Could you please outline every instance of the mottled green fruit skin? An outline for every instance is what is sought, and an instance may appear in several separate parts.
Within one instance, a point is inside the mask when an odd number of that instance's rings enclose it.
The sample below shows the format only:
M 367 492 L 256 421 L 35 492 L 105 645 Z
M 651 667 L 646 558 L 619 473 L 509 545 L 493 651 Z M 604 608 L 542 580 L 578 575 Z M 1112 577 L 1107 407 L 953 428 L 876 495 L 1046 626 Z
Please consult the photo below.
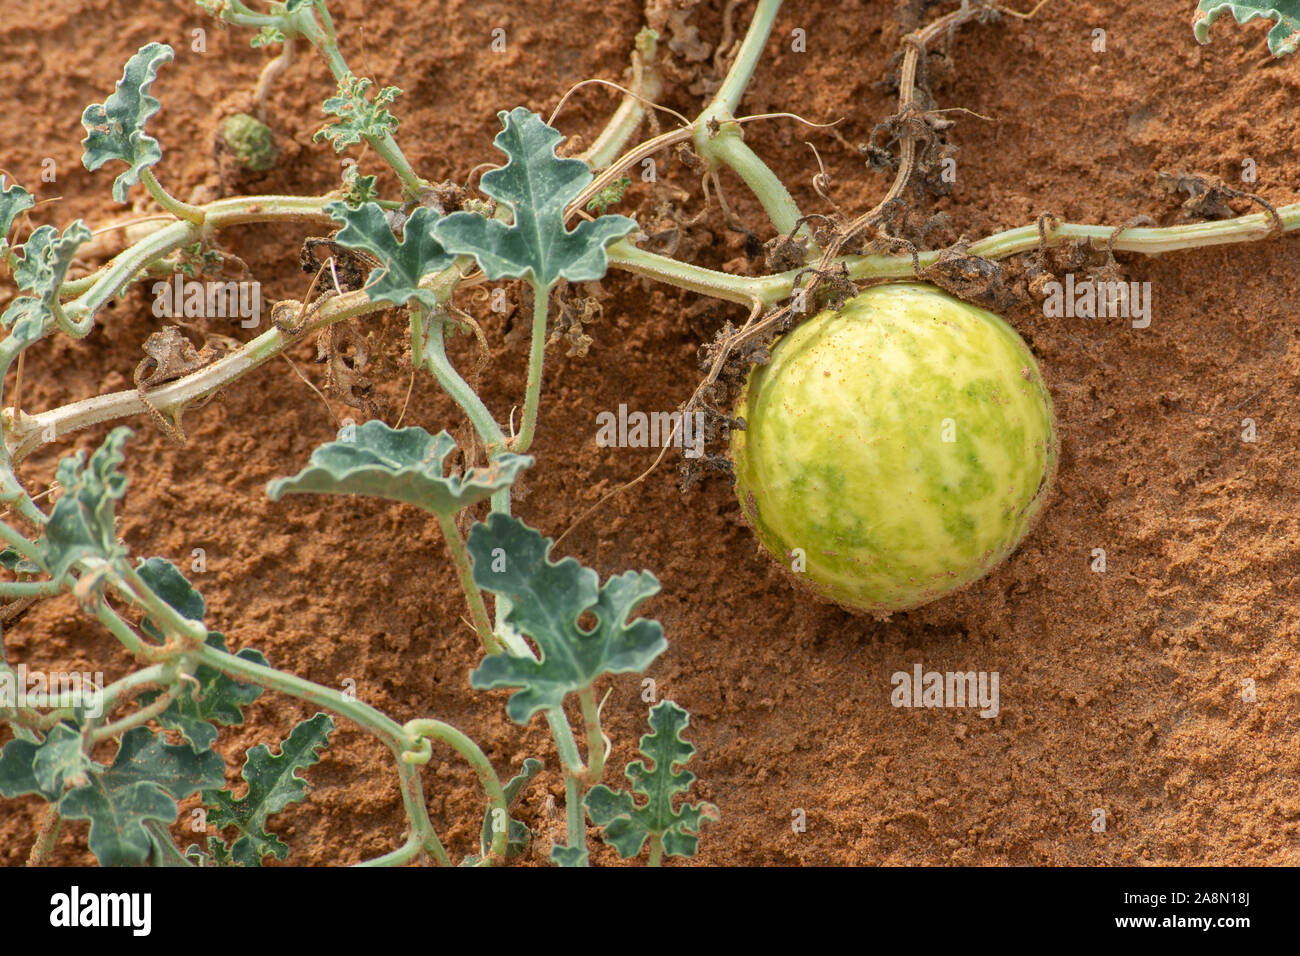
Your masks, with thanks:
M 980 578 L 1010 554 L 1032 526 L 1050 490 L 1059 455 L 1051 399 L 1030 349 L 1000 317 L 923 283 L 878 285 L 850 300 L 840 312 L 825 311 L 797 326 L 774 346 L 769 364 L 753 367 L 736 411 L 748 426 L 731 434 L 740 506 L 768 552 L 818 595 L 850 608 L 875 613 L 912 608 L 937 599 Z M 804 549 L 805 570 L 795 573 L 796 549 Z
M 277 152 L 274 146 L 272 132 L 267 126 L 248 114 L 238 113 L 227 117 L 222 126 L 222 135 L 227 145 L 245 167 L 254 172 L 265 172 L 274 166 Z

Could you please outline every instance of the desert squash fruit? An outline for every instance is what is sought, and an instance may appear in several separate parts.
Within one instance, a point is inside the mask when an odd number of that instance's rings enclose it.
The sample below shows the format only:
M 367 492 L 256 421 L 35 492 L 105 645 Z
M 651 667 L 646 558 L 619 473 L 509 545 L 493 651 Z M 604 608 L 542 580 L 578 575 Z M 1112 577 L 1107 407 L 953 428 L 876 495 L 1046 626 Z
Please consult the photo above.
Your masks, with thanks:
M 1017 332 L 1000 317 L 926 284 L 900 283 L 875 286 L 848 301 L 840 311 L 825 311 L 798 325 L 774 345 L 769 363 L 752 368 L 736 412 L 747 424 L 731 438 L 741 508 L 765 549 L 801 582 L 823 597 L 867 613 L 900 610 L 924 604 L 977 580 L 1009 555 L 1030 530 L 1049 492 L 1059 456 L 1051 399 L 1033 354 Z

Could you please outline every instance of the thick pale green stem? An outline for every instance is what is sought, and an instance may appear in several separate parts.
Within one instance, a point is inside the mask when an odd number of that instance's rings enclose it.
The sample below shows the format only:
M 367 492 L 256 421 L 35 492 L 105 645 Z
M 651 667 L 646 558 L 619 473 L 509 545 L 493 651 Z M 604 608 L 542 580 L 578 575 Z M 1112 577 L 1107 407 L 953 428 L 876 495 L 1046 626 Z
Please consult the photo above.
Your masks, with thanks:
M 152 408 L 169 414 L 202 399 L 275 357 L 297 338 L 272 327 L 239 349 L 186 377 L 151 390 L 147 404 L 136 389 L 96 396 L 35 415 L 26 414 L 9 416 L 5 422 L 4 435 L 6 449 L 13 462 L 19 461 L 41 445 L 73 432 L 98 424 L 148 412 Z M 333 298 L 313 315 L 307 331 L 382 308 L 369 301 L 362 291 Z M 5 342 L 0 342 L 0 353 L 4 350 Z
M 494 820 L 491 828 L 492 838 L 490 851 L 493 857 L 499 860 L 504 858 L 509 830 L 508 804 L 499 778 L 487 757 L 475 742 L 453 726 L 441 721 L 428 719 L 417 719 L 406 724 L 404 728 L 409 735 L 438 740 L 452 747 L 468 762 L 475 771 L 488 798 Z
M 363 868 L 374 868 L 399 866 L 409 862 L 416 858 L 423 850 L 420 840 L 412 833 L 401 847 L 386 854 L 354 865 Z
M 58 581 L 43 581 L 35 582 L 26 581 L 22 582 L 0 582 L 0 597 L 8 598 L 39 597 L 46 597 L 55 595 L 61 592 L 62 586 Z
M 133 599 L 146 613 L 155 626 L 163 633 L 200 646 L 207 639 L 209 632 L 203 624 L 183 616 L 167 602 L 158 597 L 126 559 L 116 563 L 115 569 L 133 593 Z
M 422 318 L 417 320 L 415 313 L 418 307 L 412 307 L 413 346 L 423 343 L 423 364 L 435 377 L 443 388 L 462 409 L 487 447 L 489 455 L 503 448 L 506 443 L 505 437 L 495 420 L 475 391 L 463 379 L 450 362 L 445 350 L 445 329 L 442 322 L 435 319 L 426 329 Z M 421 323 L 417 332 L 417 322 Z
M 758 4 L 740 49 L 727 74 L 712 101 L 700 117 L 706 123 L 710 117 L 720 120 L 733 118 L 760 59 L 781 6 L 781 0 L 759 0 Z
M 695 150 L 708 162 L 711 169 L 724 164 L 734 170 L 757 197 L 779 235 L 798 234 L 808 241 L 812 236 L 806 225 L 797 225 L 803 214 L 780 179 L 743 141 L 743 134 L 735 115 L 768 39 L 781 4 L 780 0 L 760 0 L 737 57 L 716 94 L 692 125 Z M 816 255 L 816 249 L 809 247 L 809 256 Z
M 402 727 L 378 710 L 340 692 L 204 645 L 195 653 L 198 660 L 231 677 L 290 695 L 335 712 L 353 721 L 369 731 L 386 744 L 394 754 L 401 783 L 404 806 L 414 834 L 423 848 L 432 853 L 441 864 L 450 865 L 451 861 L 436 834 L 428 817 L 417 767 L 403 758 L 404 754 L 418 748 L 419 742 L 406 733 Z
M 806 225 L 800 224 L 802 214 L 793 198 L 780 179 L 753 151 L 744 141 L 738 125 L 729 123 L 718 135 L 709 140 L 704 152 L 712 159 L 725 164 L 738 174 L 758 199 L 777 232 L 782 235 L 788 235 L 797 231 L 810 235 Z
M 646 27 L 637 36 L 632 56 L 632 74 L 630 90 L 605 128 L 581 156 L 594 170 L 604 169 L 617 159 L 645 117 L 648 102 L 652 103 L 657 100 L 662 90 L 661 80 L 653 65 L 657 47 L 656 33 Z
M 460 583 L 466 595 L 474 625 L 487 654 L 499 653 L 502 649 L 493 632 L 492 624 L 487 612 L 481 591 L 474 581 L 471 563 L 464 540 L 453 516 L 438 514 L 437 519 L 448 548 L 452 555 Z
M 545 716 L 557 746 L 563 770 L 566 796 L 566 821 L 567 845 L 571 848 L 587 849 L 582 786 L 585 773 L 573 734 L 563 709 L 557 707 L 546 711 Z
M 606 746 L 600 720 L 600 709 L 595 700 L 593 687 L 588 687 L 578 693 L 581 706 L 587 738 L 587 770 L 584 781 L 589 788 L 599 782 L 603 772 Z
M 149 704 L 113 723 L 95 729 L 91 736 L 91 743 L 99 743 L 113 738 L 136 726 L 144 725 L 161 714 L 168 708 L 179 692 L 174 688 L 168 690 Z
M 181 201 L 170 195 L 160 184 L 149 168 L 143 168 L 140 174 L 140 180 L 147 190 L 163 209 L 181 219 L 199 226 L 203 225 L 205 214 L 202 208 Z
M 512 445 L 512 451 L 522 454 L 530 447 L 535 431 L 540 401 L 546 339 L 549 290 L 539 284 L 533 284 L 533 315 L 529 363 L 524 409 L 520 432 Z

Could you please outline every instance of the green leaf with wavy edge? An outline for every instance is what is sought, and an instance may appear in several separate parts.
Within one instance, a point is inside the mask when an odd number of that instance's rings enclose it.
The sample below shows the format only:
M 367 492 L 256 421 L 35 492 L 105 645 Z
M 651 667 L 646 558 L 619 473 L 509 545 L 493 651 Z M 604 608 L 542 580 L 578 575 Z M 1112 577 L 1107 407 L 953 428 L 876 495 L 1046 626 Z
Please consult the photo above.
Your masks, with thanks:
M 337 153 L 368 138 L 382 139 L 398 129 L 398 120 L 386 109 L 402 91 L 397 87 L 385 87 L 377 91 L 373 99 L 368 98 L 367 93 L 373 85 L 373 80 L 348 73 L 338 83 L 337 95 L 326 100 L 323 105 L 323 110 L 337 118 L 313 134 L 313 142 L 329 138 Z
M 62 459 L 55 475 L 63 491 L 38 542 L 42 560 L 52 577 L 58 579 L 78 561 L 88 556 L 112 560 L 127 553 L 126 547 L 118 542 L 114 524 L 116 503 L 126 494 L 127 478 L 117 469 L 124 459 L 123 445 L 134 432 L 123 426 L 113 429 L 86 463 L 84 450 Z
M 140 560 L 136 567 L 137 572 L 155 594 L 176 611 L 189 620 L 202 623 L 206 610 L 205 600 L 172 562 L 160 557 L 153 557 L 146 560 Z M 163 640 L 164 636 L 155 623 L 147 617 L 142 620 L 141 629 L 149 636 L 157 640 Z
M 250 46 L 255 49 L 280 44 L 286 42 L 286 36 L 282 31 L 275 27 L 267 25 L 261 28 L 250 40 Z
M 530 110 L 520 107 L 498 114 L 504 128 L 494 139 L 494 145 L 510 158 L 506 166 L 486 172 L 481 179 L 481 191 L 512 209 L 513 222 L 509 224 L 467 212 L 456 212 L 438 221 L 434 231 L 448 251 L 473 255 L 488 278 L 527 278 L 535 287 L 548 288 L 561 278 L 576 282 L 600 279 L 608 269 L 607 245 L 639 229 L 636 221 L 627 217 L 611 215 L 580 223 L 571 232 L 564 227 L 564 209 L 594 179 L 591 169 L 581 160 L 556 157 L 555 148 L 565 138 Z
M 319 447 L 312 453 L 309 465 L 296 476 L 269 481 L 266 491 L 274 501 L 289 493 L 361 494 L 412 504 L 434 513 L 448 516 L 487 498 L 497 491 L 509 486 L 523 469 L 533 464 L 533 457 L 501 452 L 489 467 L 470 469 L 463 475 L 443 476 L 447 456 L 456 448 L 454 440 L 444 430 L 435 436 L 416 426 L 395 430 L 377 419 L 358 426 L 348 426 L 339 432 L 339 439 Z
M 83 164 L 88 171 L 95 171 L 111 160 L 122 160 L 129 168 L 114 180 L 112 191 L 115 202 L 126 203 L 129 188 L 139 183 L 142 170 L 154 165 L 163 158 L 159 143 L 144 131 L 145 123 L 160 109 L 161 103 L 149 93 L 161 64 L 172 61 L 174 54 L 172 47 L 151 41 L 128 60 L 114 93 L 102 104 L 92 104 L 84 111 L 81 122 L 88 134 L 83 141 Z
M 193 672 L 194 681 L 184 681 L 180 692 L 157 719 L 162 726 L 179 730 L 196 752 L 211 748 L 219 735 L 215 725 L 236 726 L 244 722 L 242 707 L 257 700 L 264 691 L 260 686 L 236 680 L 205 664 L 200 664 Z M 205 601 L 174 564 L 159 556 L 138 563 L 137 572 L 156 595 L 188 619 L 202 623 L 205 613 Z M 265 666 L 269 663 L 259 651 L 246 648 L 235 654 L 238 658 Z M 205 641 L 210 646 L 227 654 L 225 635 L 212 630 Z M 160 641 L 164 636 L 152 621 L 145 617 L 141 624 L 142 631 Z M 151 691 L 140 694 L 140 702 L 146 706 L 161 693 Z
M 53 319 L 53 309 L 58 300 L 59 290 L 80 246 L 91 240 L 91 231 L 82 220 L 76 220 L 60 234 L 53 226 L 45 225 L 36 229 L 24 244 L 14 249 L 14 278 L 20 289 L 36 293 L 32 296 L 21 296 L 12 301 L 0 319 L 0 324 L 13 327 L 13 333 L 25 345 L 41 337 L 47 323 Z
M 1265 0 L 1261 2 L 1226 2 L 1222 0 L 1199 0 L 1194 27 L 1195 38 L 1203 45 L 1209 42 L 1211 25 L 1224 11 L 1230 11 L 1240 25 L 1259 18 L 1275 21 L 1267 36 L 1268 48 L 1276 58 L 1295 52 L 1300 45 L 1300 0 Z
M 196 754 L 188 746 L 167 744 L 163 735 L 142 727 L 133 727 L 123 735 L 112 766 L 92 776 L 88 784 L 68 792 L 59 803 L 59 811 L 64 818 L 90 820 L 89 847 L 103 866 L 141 864 L 149 858 L 154 843 L 146 826 L 149 820 L 170 824 L 177 818 L 177 801 L 203 788 L 221 785 L 225 776 L 224 760 L 211 750 Z
M 15 219 L 24 211 L 34 207 L 35 201 L 29 192 L 17 184 L 6 186 L 6 176 L 0 173 L 0 256 L 8 248 L 7 237 Z
M 63 792 L 64 785 L 95 766 L 89 757 L 84 754 L 80 734 L 75 728 L 60 723 L 51 729 L 43 742 L 36 743 L 25 740 L 11 740 L 0 754 L 0 795 L 8 798 L 37 793 L 49 801 L 57 800 Z
M 629 572 L 610 578 L 601 588 L 598 575 L 571 557 L 552 563 L 548 556 L 553 542 L 515 518 L 494 512 L 486 522 L 474 525 L 466 542 L 473 561 L 473 578 L 481 588 L 509 598 L 512 606 L 505 620 L 534 641 L 542 653 L 540 661 L 504 653 L 489 655 L 471 675 L 472 688 L 520 687 L 507 702 L 507 715 L 524 725 L 540 710 L 559 706 L 568 693 L 584 690 L 602 675 L 643 671 L 668 646 L 659 623 L 642 617 L 628 624 L 628 616 L 639 604 L 660 591 L 659 581 L 650 572 Z M 579 627 L 579 618 L 590 610 L 597 622 L 589 632 Z
M 193 671 L 198 687 L 187 681 L 178 695 L 157 719 L 162 726 L 179 730 L 196 752 L 211 748 L 219 737 L 216 725 L 237 726 L 244 722 L 242 707 L 255 701 L 262 695 L 263 689 L 257 685 L 240 682 L 203 663 Z M 261 652 L 251 648 L 243 648 L 235 654 L 237 658 L 268 667 L 269 663 Z M 210 631 L 205 643 L 228 654 L 225 637 L 221 632 Z M 148 703 L 155 694 L 141 694 L 141 703 Z
M 455 261 L 455 256 L 446 251 L 430 229 L 438 214 L 426 207 L 417 208 L 405 223 L 401 241 L 394 235 L 383 209 L 376 203 L 368 202 L 357 208 L 350 207 L 346 202 L 336 201 L 325 206 L 325 211 L 335 219 L 346 224 L 335 237 L 335 241 L 346 247 L 370 252 L 382 262 L 384 267 L 370 271 L 365 290 L 371 302 L 387 301 L 400 306 L 414 299 L 427 310 L 435 309 L 438 303 L 433 291 L 418 287 L 422 277 L 445 269 Z
M 558 845 L 553 845 L 550 855 L 550 860 L 554 865 L 562 867 L 584 867 L 588 866 L 589 856 L 588 851 L 582 847 L 573 847 Z
M 0 325 L 12 327 L 11 335 L 21 344 L 25 346 L 41 339 L 49 314 L 40 299 L 29 296 L 19 296 L 13 299 L 0 318 Z
M 698 835 L 702 821 L 719 819 L 717 808 L 710 803 L 685 804 L 674 810 L 674 798 L 688 791 L 696 778 L 692 772 L 681 769 L 695 753 L 695 747 L 681 738 L 680 734 L 689 724 L 689 713 L 668 699 L 651 708 L 649 722 L 653 732 L 640 737 L 639 751 L 653 766 L 639 759 L 627 765 L 625 775 L 632 786 L 632 792 L 614 790 L 602 784 L 592 788 L 586 796 L 586 809 L 593 823 L 603 828 L 602 839 L 625 859 L 637 856 L 648 838 L 659 837 L 665 855 L 692 857 L 698 850 Z M 637 804 L 633 793 L 646 799 L 642 805 Z
M 362 176 L 355 165 L 349 165 L 344 171 L 342 176 L 345 192 L 343 201 L 349 206 L 355 208 L 379 198 L 379 191 L 377 185 L 377 175 Z
M 523 790 L 544 767 L 543 761 L 533 758 L 525 758 L 520 771 L 502 788 L 507 808 L 508 828 L 505 856 L 509 858 L 520 856 L 525 852 L 532 835 L 529 828 L 510 814 L 522 794 Z M 485 814 L 480 836 L 480 849 L 483 857 L 488 856 L 494 832 L 494 809 L 489 807 Z
M 20 552 L 11 547 L 6 547 L 0 554 L 0 566 L 12 572 L 28 574 L 35 574 L 40 573 L 42 569 L 37 565 L 24 557 Z
M 234 826 L 241 834 L 230 847 L 230 854 L 235 863 L 246 866 L 260 866 L 263 857 L 271 853 L 282 861 L 287 855 L 289 847 L 265 829 L 268 817 L 307 797 L 307 784 L 296 772 L 319 762 L 318 750 L 326 746 L 335 723 L 327 714 L 319 713 L 297 725 L 281 746 L 281 754 L 273 756 L 265 744 L 256 745 L 247 752 L 241 776 L 248 784 L 247 794 L 237 800 L 229 790 L 203 790 L 202 800 L 209 808 L 208 823 L 219 830 Z

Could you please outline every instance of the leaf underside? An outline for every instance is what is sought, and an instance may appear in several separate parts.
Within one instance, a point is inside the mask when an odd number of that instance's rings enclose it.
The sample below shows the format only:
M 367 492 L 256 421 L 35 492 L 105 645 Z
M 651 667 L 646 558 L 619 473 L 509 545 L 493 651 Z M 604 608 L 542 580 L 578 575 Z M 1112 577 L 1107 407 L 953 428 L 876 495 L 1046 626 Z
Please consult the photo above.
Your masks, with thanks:
M 1258 18 L 1268 19 L 1274 22 L 1267 35 L 1267 41 L 1270 52 L 1277 58 L 1294 53 L 1300 45 L 1300 0 L 1262 0 L 1258 2 L 1226 2 L 1222 0 L 1199 0 L 1194 27 L 1195 38 L 1202 44 L 1209 43 L 1211 25 L 1226 11 L 1231 12 L 1238 24 L 1244 24 Z
M 113 429 L 86 463 L 82 450 L 61 460 L 55 475 L 64 492 L 54 507 L 39 543 L 42 559 L 54 579 L 61 578 L 77 561 L 90 557 L 112 560 L 126 553 L 126 547 L 118 542 L 115 526 L 115 504 L 126 494 L 127 478 L 117 469 L 124 459 L 123 446 L 133 432 L 125 426 Z
M 395 430 L 377 419 L 341 430 L 339 440 L 322 445 L 312 453 L 309 465 L 294 477 L 274 480 L 268 484 L 268 494 L 274 501 L 289 493 L 360 494 L 408 503 L 446 517 L 489 497 L 497 491 L 510 485 L 522 470 L 533 463 L 532 457 L 501 452 L 489 467 L 468 470 L 464 475 L 443 476 L 446 460 L 456 446 L 454 440 L 444 431 L 432 436 L 422 428 L 414 426 Z

